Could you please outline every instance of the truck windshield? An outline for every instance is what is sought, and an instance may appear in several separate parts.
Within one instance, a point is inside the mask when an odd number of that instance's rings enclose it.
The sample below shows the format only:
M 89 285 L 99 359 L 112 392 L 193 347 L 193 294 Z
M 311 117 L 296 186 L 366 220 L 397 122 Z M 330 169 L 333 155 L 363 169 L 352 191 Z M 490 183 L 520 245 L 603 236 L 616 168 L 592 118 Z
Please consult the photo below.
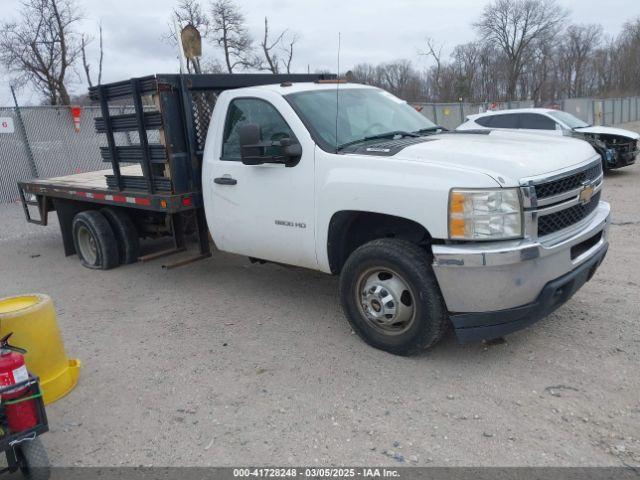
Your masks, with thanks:
M 549 115 L 565 124 L 571 129 L 587 127 L 591 125 L 577 118 L 571 114 L 563 111 L 554 111 L 549 113 Z
M 386 134 L 392 136 L 398 132 L 421 133 L 440 128 L 402 100 L 383 90 L 368 88 L 339 88 L 338 89 L 297 92 L 285 96 L 310 131 L 317 144 L 326 151 L 335 151 L 343 146 Z

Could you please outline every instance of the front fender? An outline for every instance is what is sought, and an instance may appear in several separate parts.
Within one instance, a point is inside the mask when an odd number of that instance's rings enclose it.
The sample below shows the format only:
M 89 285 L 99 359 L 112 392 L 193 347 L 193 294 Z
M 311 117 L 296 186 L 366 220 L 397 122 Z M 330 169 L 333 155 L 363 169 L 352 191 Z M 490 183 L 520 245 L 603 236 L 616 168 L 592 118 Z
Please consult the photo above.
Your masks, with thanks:
M 451 188 L 494 188 L 500 185 L 488 175 L 459 168 L 386 157 L 329 154 L 319 149 L 316 153 L 316 212 L 316 249 L 319 268 L 330 273 L 327 245 L 329 225 L 334 213 L 346 210 L 384 214 L 407 219 L 417 223 L 424 227 L 434 239 L 446 239 L 448 235 L 447 217 L 449 192 Z

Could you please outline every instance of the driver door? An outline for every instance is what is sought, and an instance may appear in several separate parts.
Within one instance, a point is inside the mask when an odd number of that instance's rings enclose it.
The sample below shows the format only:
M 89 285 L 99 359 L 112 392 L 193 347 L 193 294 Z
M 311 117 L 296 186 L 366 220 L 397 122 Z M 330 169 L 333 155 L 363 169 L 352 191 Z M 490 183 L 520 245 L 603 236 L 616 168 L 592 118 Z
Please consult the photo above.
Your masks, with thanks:
M 314 235 L 314 147 L 309 144 L 310 138 L 291 109 L 281 97 L 272 100 L 282 102 L 280 111 L 270 102 L 261 98 L 247 97 L 232 99 L 228 107 L 223 129 L 217 133 L 222 148 L 207 160 L 209 170 L 205 176 L 208 182 L 207 216 L 213 239 L 220 250 L 266 260 L 317 269 Z M 302 156 L 295 166 L 271 163 L 256 165 L 246 165 L 242 162 L 240 145 L 239 128 L 248 123 L 260 126 L 262 142 L 277 141 L 287 137 L 302 143 Z M 299 136 L 289 124 L 296 120 Z M 281 111 L 289 117 L 289 123 Z

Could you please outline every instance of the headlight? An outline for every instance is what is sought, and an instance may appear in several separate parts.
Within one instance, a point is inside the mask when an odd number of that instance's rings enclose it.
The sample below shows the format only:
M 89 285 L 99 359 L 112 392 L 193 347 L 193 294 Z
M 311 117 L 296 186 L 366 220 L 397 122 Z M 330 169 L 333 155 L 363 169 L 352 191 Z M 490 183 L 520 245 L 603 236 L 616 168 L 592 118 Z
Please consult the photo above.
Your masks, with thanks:
M 455 240 L 497 240 L 518 238 L 522 237 L 522 210 L 519 192 L 518 188 L 508 189 L 472 190 L 454 189 L 450 190 L 449 207 L 449 238 Z

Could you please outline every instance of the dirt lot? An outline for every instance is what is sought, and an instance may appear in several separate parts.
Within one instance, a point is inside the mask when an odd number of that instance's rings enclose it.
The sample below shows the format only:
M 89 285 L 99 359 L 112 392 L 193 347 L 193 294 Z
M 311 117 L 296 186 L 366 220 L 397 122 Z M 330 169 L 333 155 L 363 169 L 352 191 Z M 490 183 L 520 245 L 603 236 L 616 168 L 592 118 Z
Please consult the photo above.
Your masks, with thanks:
M 613 204 L 609 256 L 594 278 L 566 305 L 546 319 L 496 345 L 459 345 L 451 334 L 434 349 L 416 358 L 396 357 L 370 348 L 349 330 L 337 302 L 337 279 L 313 272 L 273 265 L 251 265 L 246 258 L 216 253 L 213 258 L 167 272 L 160 270 L 161 260 L 100 272 L 83 269 L 75 257 L 64 258 L 55 220 L 48 229 L 25 224 L 18 205 L 0 206 L 0 296 L 29 292 L 46 292 L 54 299 L 69 354 L 83 361 L 80 385 L 72 394 L 48 408 L 52 431 L 42 437 L 55 465 L 244 465 L 248 464 L 437 465 L 636 465 L 640 463 L 640 332 L 640 164 L 607 175 L 604 198 Z

